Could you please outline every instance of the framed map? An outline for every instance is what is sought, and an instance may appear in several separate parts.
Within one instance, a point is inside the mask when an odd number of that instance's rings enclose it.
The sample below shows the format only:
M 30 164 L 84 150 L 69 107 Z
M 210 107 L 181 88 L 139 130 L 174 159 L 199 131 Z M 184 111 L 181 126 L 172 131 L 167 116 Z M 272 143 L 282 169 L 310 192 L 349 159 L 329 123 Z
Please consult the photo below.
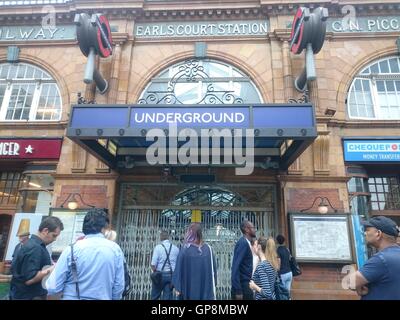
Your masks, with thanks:
M 352 240 L 350 230 L 349 215 L 330 215 L 302 214 L 292 213 L 290 216 L 290 222 L 292 253 L 298 262 L 333 262 L 346 263 L 353 262 L 353 253 Z
M 83 220 L 88 210 L 76 210 L 72 211 L 68 209 L 50 209 L 50 215 L 58 217 L 63 222 L 64 230 L 60 234 L 56 240 L 51 245 L 51 250 L 53 254 L 61 253 L 65 248 L 76 241 L 80 237 L 84 235 L 82 231 Z

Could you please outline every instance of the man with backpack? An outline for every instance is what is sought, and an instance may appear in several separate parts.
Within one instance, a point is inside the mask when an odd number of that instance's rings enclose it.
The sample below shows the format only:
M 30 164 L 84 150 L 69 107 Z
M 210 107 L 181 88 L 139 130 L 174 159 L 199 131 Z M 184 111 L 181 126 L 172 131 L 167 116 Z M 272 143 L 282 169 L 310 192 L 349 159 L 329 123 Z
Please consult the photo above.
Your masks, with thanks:
M 152 279 L 152 283 L 151 300 L 157 300 L 161 298 L 161 300 L 172 300 L 173 298 L 172 290 L 173 290 L 171 282 L 172 280 L 172 273 L 174 272 L 177 259 L 179 252 L 178 247 L 172 244 L 169 239 L 169 235 L 167 231 L 163 230 L 160 234 L 161 243 L 154 248 L 151 263 L 151 268 L 153 272 Z

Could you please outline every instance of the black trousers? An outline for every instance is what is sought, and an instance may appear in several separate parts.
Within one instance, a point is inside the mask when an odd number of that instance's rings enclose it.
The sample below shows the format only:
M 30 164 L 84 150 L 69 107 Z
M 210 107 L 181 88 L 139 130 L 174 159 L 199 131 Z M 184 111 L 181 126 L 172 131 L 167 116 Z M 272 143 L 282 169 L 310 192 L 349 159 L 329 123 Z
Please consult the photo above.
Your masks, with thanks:
M 254 292 L 250 289 L 249 284 L 249 282 L 242 282 L 241 285 L 241 287 L 243 295 L 243 300 L 254 300 Z M 236 292 L 235 292 L 232 287 L 231 296 L 232 300 L 236 300 Z

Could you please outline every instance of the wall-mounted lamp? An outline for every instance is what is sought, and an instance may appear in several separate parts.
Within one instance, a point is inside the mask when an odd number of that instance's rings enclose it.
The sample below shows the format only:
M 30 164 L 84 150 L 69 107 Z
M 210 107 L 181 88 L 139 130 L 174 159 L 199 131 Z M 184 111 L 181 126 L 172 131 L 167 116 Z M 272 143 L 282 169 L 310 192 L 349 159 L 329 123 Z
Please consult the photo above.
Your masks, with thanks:
M 88 207 L 95 208 L 95 206 L 88 204 L 84 201 L 79 193 L 70 193 L 60 206 L 62 208 L 64 208 L 65 203 L 68 201 L 67 207 L 71 210 L 76 210 L 78 207 L 78 202 L 76 198 L 77 197 L 78 197 L 81 203 Z
M 311 206 L 308 208 L 300 210 L 300 212 L 303 212 L 313 208 L 317 200 L 320 200 L 320 202 L 318 205 L 318 212 L 321 214 L 325 214 L 327 213 L 329 209 L 328 205 L 333 209 L 335 213 L 338 211 L 336 208 L 334 208 L 327 197 L 316 197 L 313 202 Z
M 324 114 L 327 116 L 333 117 L 335 115 L 336 111 L 335 109 L 327 108 L 326 107 Z

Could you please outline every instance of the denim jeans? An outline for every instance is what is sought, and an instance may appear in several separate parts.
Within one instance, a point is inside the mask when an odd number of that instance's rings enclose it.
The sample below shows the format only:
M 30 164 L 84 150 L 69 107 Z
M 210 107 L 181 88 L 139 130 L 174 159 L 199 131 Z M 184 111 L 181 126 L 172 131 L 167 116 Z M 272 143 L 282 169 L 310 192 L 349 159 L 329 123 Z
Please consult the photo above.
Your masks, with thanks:
M 281 279 L 281 280 L 283 284 L 289 292 L 290 294 L 291 289 L 291 285 L 293 278 L 292 272 L 287 272 L 289 273 L 282 274 L 280 275 Z
M 162 277 L 161 286 L 157 287 L 152 283 L 151 298 L 153 300 L 159 300 L 161 297 L 161 300 L 173 300 L 173 290 L 171 285 L 172 275 L 171 277 L 171 272 L 167 271 L 169 272 L 162 272 Z

